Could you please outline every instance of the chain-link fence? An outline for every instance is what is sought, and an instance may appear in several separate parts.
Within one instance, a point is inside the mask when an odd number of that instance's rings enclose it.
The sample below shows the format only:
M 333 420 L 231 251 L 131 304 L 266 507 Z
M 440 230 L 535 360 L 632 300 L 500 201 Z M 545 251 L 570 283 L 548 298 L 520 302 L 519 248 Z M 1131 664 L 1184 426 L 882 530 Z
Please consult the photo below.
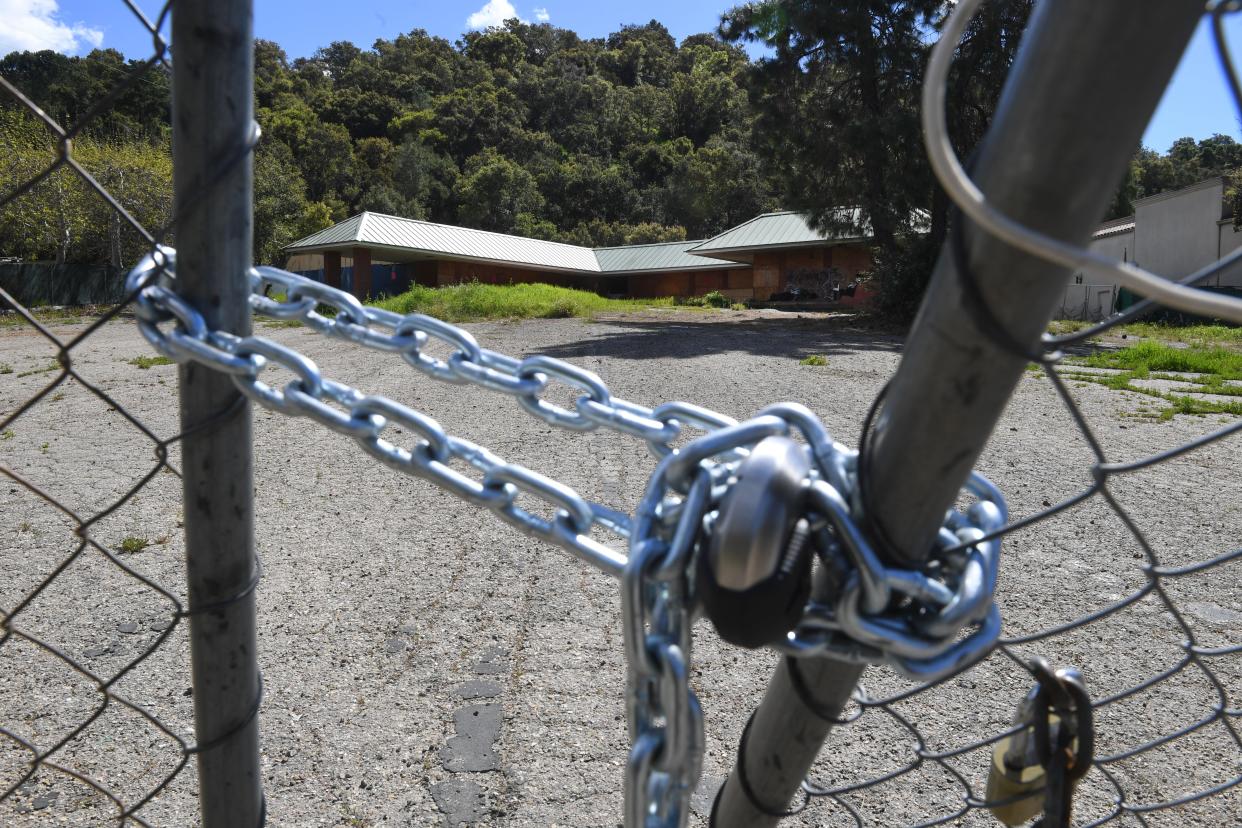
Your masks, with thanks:
M 1228 565 L 1242 559 L 1242 549 L 1219 549 L 1236 537 L 1230 530 L 1214 536 L 1209 527 L 1223 527 L 1234 510 L 1222 472 L 1230 462 L 1203 456 L 1242 429 L 1232 418 L 1169 449 L 1136 451 L 1116 436 L 1110 447 L 1071 388 L 1111 379 L 1067 358 L 1067 353 L 1156 307 L 1151 301 L 1073 334 L 1047 338 L 1039 351 L 1026 347 L 1012 328 L 1013 308 L 1003 307 L 1003 292 L 986 293 L 983 285 L 1002 265 L 971 253 L 966 238 L 972 222 L 957 214 L 947 255 L 962 307 L 998 356 L 1013 356 L 1039 366 L 1065 408 L 1078 439 L 1058 452 L 1062 467 L 1083 454 L 1088 468 L 1080 488 L 1061 480 L 1060 495 L 981 539 L 1006 538 L 1007 570 L 997 599 L 1007 610 L 1007 631 L 992 658 L 952 681 L 901 687 L 878 677 L 886 692 L 856 691 L 846 716 L 829 716 L 841 730 L 831 736 L 846 744 L 862 742 L 869 730 L 913 745 L 909 753 L 888 752 L 887 761 L 861 762 L 847 750 L 820 763 L 825 782 L 804 782 L 799 810 L 815 797 L 829 798 L 848 819 L 863 825 L 876 800 L 893 801 L 892 786 L 934 783 L 941 806 L 903 817 L 923 825 L 965 820 L 1003 798 L 1043 791 L 1043 783 L 982 785 L 990 761 L 994 768 L 1014 755 L 1010 744 L 1029 733 L 1031 711 L 1009 698 L 1018 719 L 1008 730 L 972 739 L 970 723 L 958 721 L 959 734 L 946 735 L 942 716 L 928 715 L 927 709 L 991 709 L 991 698 L 977 688 L 1020 684 L 1023 670 L 1046 686 L 1050 679 L 1040 657 L 1081 666 L 1094 685 L 1091 769 L 1073 797 L 1078 821 L 1084 824 L 1236 824 L 1242 769 L 1238 687 L 1242 687 L 1236 577 Z M 1067 246 L 1024 227 L 1006 232 L 1004 211 L 988 199 L 975 204 L 963 185 L 952 192 L 958 205 L 992 234 L 1058 265 L 1074 264 Z M 1207 7 L 1227 83 L 1242 113 L 1242 94 L 1223 33 L 1222 16 L 1240 5 L 1224 1 Z M 1152 499 L 1201 486 L 1218 487 L 1223 495 L 1179 502 L 1173 526 Z M 1080 576 L 1109 582 L 1105 600 L 1079 605 L 1082 589 L 1069 583 Z M 1241 258 L 1235 252 L 1185 278 L 1183 285 L 1201 284 Z M 1050 580 L 1046 561 L 1032 562 L 1049 544 L 1072 557 L 1059 561 Z M 864 445 L 886 405 L 882 391 L 863 424 Z M 949 146 L 935 120 L 924 113 L 933 151 Z M 955 16 L 968 18 L 980 3 L 962 3 Z M 1222 315 L 1236 322 L 1240 311 L 1221 304 Z M 1100 23 L 1087 14 L 1078 21 L 1085 29 Z M 1064 528 L 1076 523 L 1078 538 L 1067 540 Z M 962 31 L 950 26 L 945 39 L 951 43 Z M 1032 211 L 1027 220 L 1038 227 L 1044 220 Z M 929 70 L 928 86 L 943 82 Z M 864 501 L 873 500 L 863 476 Z M 1038 602 L 1032 614 L 1023 599 Z
M 16 346 L 0 350 L 0 378 L 6 386 L 0 413 L 0 471 L 8 484 L 2 493 L 5 573 L 0 579 L 0 822 L 9 825 L 42 824 L 71 817 L 75 824 L 173 824 L 196 810 L 193 774 L 182 773 L 195 752 L 186 651 L 185 571 L 181 562 L 179 441 L 175 382 L 160 361 L 101 334 L 132 318 L 128 299 L 110 307 L 26 307 L 18 298 L 22 284 L 1 292 L 0 335 Z M 82 112 L 56 111 L 13 77 L 0 75 L 7 159 L 0 208 L 11 227 L 22 224 L 59 254 L 91 244 L 118 263 L 171 238 L 171 170 L 152 149 L 153 164 L 117 156 L 113 119 L 140 108 L 133 99 L 143 90 L 167 98 L 170 56 L 166 35 L 169 5 L 153 21 L 129 0 L 130 23 L 150 33 L 150 57 L 120 65 L 104 59 L 89 68 L 101 93 Z M 167 142 L 168 112 L 157 109 L 128 124 L 154 147 Z
M 1008 629 L 990 658 L 927 683 L 875 668 L 843 713 L 820 710 L 836 729 L 789 816 L 824 798 L 834 806 L 803 815 L 819 824 L 986 824 L 984 781 L 994 746 L 1024 729 L 1004 727 L 1031 685 L 1032 658 L 1081 667 L 1092 694 L 1096 739 L 1092 768 L 1075 797 L 1079 823 L 1234 825 L 1242 776 L 1242 676 L 1236 570 L 1242 550 L 1219 551 L 1222 537 L 1238 530 L 1231 466 L 1223 441 L 1242 428 L 1236 421 L 1185 438 L 1177 447 L 1123 461 L 1141 441 L 1110 448 L 1071 387 L 1090 378 L 1088 368 L 1063 369 L 1060 354 L 1126 320 L 1119 319 L 1052 341 L 1047 352 L 1031 353 L 1016 343 L 984 299 L 960 235 L 953 254 L 970 315 L 998 350 L 1039 363 L 1077 436 L 1043 448 L 998 435 L 983 464 L 1040 466 L 1040 508 L 1011 492 L 1019 514 L 1001 529 L 971 524 L 970 541 L 942 544 L 935 567 L 902 571 L 906 582 L 921 576 L 919 600 L 870 612 L 892 631 L 926 622 L 927 607 L 961 601 L 965 554 L 1003 536 L 1007 549 L 997 596 Z M 131 322 L 128 301 L 93 317 L 27 308 L 4 292 L 0 336 L 46 341 L 45 361 L 23 346 L 20 363 L 0 365 L 20 399 L 0 416 L 5 546 L 24 563 L 0 584 L 0 821 L 37 825 L 68 808 L 75 824 L 185 824 L 199 794 L 185 767 L 195 752 L 217 748 L 259 712 L 248 687 L 233 692 L 245 717 L 198 748 L 191 747 L 192 717 L 189 674 L 185 571 L 181 563 L 179 442 L 172 373 L 107 330 Z M 772 434 L 800 434 L 822 464 L 823 479 L 867 504 L 866 480 L 808 413 L 779 406 L 745 423 L 681 402 L 650 408 L 619 399 L 591 372 L 538 356 L 521 361 L 480 347 L 462 328 L 363 307 L 349 297 L 271 269 L 254 278 L 253 308 L 281 320 L 295 319 L 337 340 L 398 354 L 426 376 L 516 397 L 539 420 L 574 430 L 606 429 L 637 437 L 665 459 L 633 519 L 450 432 L 415 409 L 331 380 L 291 347 L 216 331 L 171 292 L 172 254 L 157 251 L 131 283 L 146 338 L 170 358 L 230 373 L 243 393 L 277 413 L 307 417 L 353 439 L 379 463 L 434 483 L 624 580 L 625 635 L 633 696 L 627 820 L 637 825 L 649 811 L 633 791 L 653 796 L 667 825 L 685 819 L 704 744 L 691 680 L 688 570 L 696 527 L 719 508 L 739 451 Z M 67 128 L 0 76 L 19 116 L 37 120 L 47 135 L 48 164 L 0 196 L 0 207 L 32 212 L 83 184 L 123 224 L 110 241 L 118 250 L 172 242 L 172 226 L 153 231 L 75 155 L 74 140 L 145 77 L 168 70 L 168 48 L 161 33 L 168 7 L 154 23 L 126 3 L 153 38 L 154 51 Z M 816 606 L 798 652 L 843 657 L 839 636 L 862 635 L 869 612 Z M 585 393 L 567 408 L 542 396 L 551 378 Z M 818 708 L 801 678 L 810 656 L 785 661 L 807 709 Z M 297 375 L 283 390 L 259 382 L 260 371 L 274 364 Z M 672 449 L 686 450 L 685 425 L 717 435 L 677 461 Z M 1186 490 L 1196 495 L 1173 516 L 1152 505 Z M 886 402 L 881 393 L 865 421 L 861 456 Z M 379 436 L 398 426 L 416 435 L 409 449 Z M 231 405 L 201 422 L 203 433 L 237 414 Z M 630 541 L 629 557 L 600 542 L 600 533 Z M 817 550 L 825 569 L 842 566 L 828 543 Z M 966 625 L 949 629 L 935 645 L 949 651 Z M 428 354 L 431 340 L 452 352 L 445 360 Z M 875 641 L 863 647 L 861 660 L 878 661 Z M 253 595 L 249 581 L 225 603 Z M 285 294 L 277 301 L 263 295 L 273 283 Z M 337 822 L 366 825 L 349 811 Z
M 1104 376 L 1064 362 L 1065 351 L 1121 323 L 1117 320 L 1050 341 L 1046 351 L 1031 355 L 1060 399 L 1079 438 L 1068 454 L 1092 457 L 1081 490 L 1062 480 L 1063 499 L 1021 517 L 983 538 L 1005 538 L 1009 554 L 998 600 L 1024 619 L 1006 627 L 1026 630 L 1000 638 L 995 655 L 961 675 L 914 687 L 877 676 L 882 692 L 858 688 L 845 715 L 831 717 L 835 727 L 827 752 L 789 815 L 799 813 L 818 797 L 827 798 L 856 824 L 890 824 L 891 817 L 868 817 L 876 801 L 893 801 L 901 786 L 928 785 L 940 807 L 894 820 L 924 826 L 958 821 L 997 802 L 985 793 L 986 768 L 997 745 L 1030 727 L 1026 721 L 979 738 L 960 738 L 975 730 L 970 721 L 953 721 L 968 711 L 1018 711 L 1024 685 L 1036 684 L 1036 658 L 1081 666 L 1092 686 L 1096 741 L 1091 773 L 1075 795 L 1077 824 L 1233 824 L 1237 819 L 1242 772 L 1241 679 L 1236 573 L 1229 565 L 1242 561 L 1242 548 L 1219 550 L 1221 538 L 1210 530 L 1228 524 L 1235 506 L 1205 497 L 1180 513 L 1181 526 L 1147 518 L 1153 495 L 1200 487 L 1191 479 L 1198 474 L 1218 483 L 1231 465 L 1226 442 L 1242 429 L 1235 419 L 1177 446 L 1135 459 L 1121 460 L 1093 428 L 1070 386 Z M 1055 580 L 1086 577 L 1108 582 L 1107 600 L 1085 612 L 1075 603 L 1082 590 Z M 1046 560 L 1036 563 L 1014 559 L 1040 553 L 1052 542 L 1074 557 L 1049 577 Z M 912 747 L 903 757 L 891 748 L 865 761 L 848 746 L 871 743 L 883 737 Z M 864 435 L 884 402 L 881 394 L 868 417 Z M 1040 600 L 1037 613 L 1030 613 L 1022 598 Z M 1028 625 L 1032 618 L 1062 618 L 1054 623 Z M 1158 541 L 1150 536 L 1151 523 L 1162 524 Z M 1068 541 L 1065 529 L 1077 525 L 1077 537 Z M 1214 448 L 1217 458 L 1194 459 Z M 974 278 L 959 259 L 964 278 Z

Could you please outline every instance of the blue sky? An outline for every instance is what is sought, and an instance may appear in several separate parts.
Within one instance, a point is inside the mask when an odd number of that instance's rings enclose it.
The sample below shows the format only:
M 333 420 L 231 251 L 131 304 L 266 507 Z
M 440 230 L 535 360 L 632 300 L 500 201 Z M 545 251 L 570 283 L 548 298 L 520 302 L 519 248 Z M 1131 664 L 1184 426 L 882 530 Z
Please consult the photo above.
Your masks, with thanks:
M 514 15 L 533 22 L 545 20 L 588 37 L 601 37 L 626 24 L 658 19 L 678 38 L 714 29 L 722 12 L 734 4 L 725 0 L 515 0 L 353 0 L 349 2 L 318 0 L 256 0 L 256 35 L 279 42 L 291 57 L 305 56 L 334 40 L 350 40 L 366 48 L 378 38 L 389 38 L 418 27 L 453 41 L 471 26 L 482 26 Z M 20 48 L 51 48 L 67 53 L 84 53 L 97 44 L 115 48 L 134 58 L 149 52 L 150 39 L 120 0 L 0 0 L 5 23 L 0 35 L 0 54 Z M 1164 152 L 1176 138 L 1188 135 L 1199 140 L 1219 131 L 1242 141 L 1238 118 L 1219 71 L 1205 21 L 1199 28 L 1144 138 L 1144 144 Z M 1242 53 L 1242 15 L 1232 15 L 1226 27 Z M 153 16 L 161 4 L 157 0 L 136 0 L 137 4 Z

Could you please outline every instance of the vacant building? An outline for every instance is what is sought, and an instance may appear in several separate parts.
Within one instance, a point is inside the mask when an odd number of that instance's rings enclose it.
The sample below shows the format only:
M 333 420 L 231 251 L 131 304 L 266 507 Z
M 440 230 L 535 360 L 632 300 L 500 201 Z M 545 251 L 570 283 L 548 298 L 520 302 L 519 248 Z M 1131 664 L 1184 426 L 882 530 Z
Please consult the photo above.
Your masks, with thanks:
M 1119 261 L 1130 262 L 1169 279 L 1180 279 L 1212 263 L 1242 246 L 1242 234 L 1234 228 L 1232 214 L 1226 199 L 1226 183 L 1223 178 L 1215 177 L 1181 189 L 1164 192 L 1135 201 L 1135 215 L 1104 223 L 1095 232 L 1089 249 Z M 1126 307 L 1136 299 L 1115 281 L 1077 272 L 1066 287 L 1059 318 L 1098 320 Z M 1210 277 L 1202 286 L 1212 290 L 1236 291 L 1242 287 L 1242 267 L 1234 267 Z
M 539 282 L 577 288 L 608 295 L 643 297 L 667 296 L 692 297 L 718 291 L 736 301 L 769 299 L 794 289 L 824 297 L 834 284 L 845 287 L 871 266 L 870 248 L 862 236 L 826 236 L 812 229 L 801 214 L 789 212 L 763 214 L 712 239 L 603 248 L 590 248 L 367 212 L 352 217 L 287 246 L 287 268 L 364 297 L 403 292 L 412 284 L 439 286 L 471 281 L 497 284 Z M 864 287 L 842 301 L 861 302 L 868 293 Z

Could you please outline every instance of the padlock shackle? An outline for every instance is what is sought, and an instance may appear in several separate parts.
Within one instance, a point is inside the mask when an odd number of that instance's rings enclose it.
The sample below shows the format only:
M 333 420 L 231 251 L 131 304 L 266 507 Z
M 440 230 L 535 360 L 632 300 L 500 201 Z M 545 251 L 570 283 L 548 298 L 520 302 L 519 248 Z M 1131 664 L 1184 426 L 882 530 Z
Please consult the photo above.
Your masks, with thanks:
M 1047 767 L 1052 760 L 1054 752 L 1066 749 L 1077 742 L 1072 763 L 1066 767 L 1066 779 L 1071 780 L 1081 779 L 1089 770 L 1094 760 L 1094 739 L 1093 708 L 1082 678 L 1075 672 L 1064 670 L 1053 672 L 1045 660 L 1037 657 L 1028 665 L 1038 682 L 1033 708 L 1033 726 L 1036 749 L 1041 765 Z M 1073 721 L 1075 732 L 1071 735 L 1067 732 L 1059 733 L 1061 744 L 1052 746 L 1049 719 L 1050 711 L 1055 711 L 1068 730 L 1068 723 Z

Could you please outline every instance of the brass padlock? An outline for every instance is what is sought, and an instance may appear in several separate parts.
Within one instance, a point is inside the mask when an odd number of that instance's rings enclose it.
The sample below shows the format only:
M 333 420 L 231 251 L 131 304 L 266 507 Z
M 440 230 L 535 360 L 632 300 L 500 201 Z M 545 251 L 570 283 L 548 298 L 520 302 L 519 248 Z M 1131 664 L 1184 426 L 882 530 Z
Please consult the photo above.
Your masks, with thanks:
M 990 810 L 997 819 L 1010 828 L 1021 825 L 1047 810 L 1049 791 L 1047 783 L 1048 745 L 1064 744 L 1064 808 L 1052 809 L 1063 813 L 1063 820 L 1068 821 L 1068 807 L 1078 783 L 1089 769 L 1093 756 L 1094 737 L 1091 705 L 1080 673 L 1072 668 L 1059 670 L 1054 674 L 1043 659 L 1037 659 L 1031 666 L 1040 683 L 1023 699 L 1014 718 L 1014 723 L 1024 725 L 1023 729 L 997 743 L 992 752 L 986 795 Z M 1055 696 L 1056 706 L 1072 718 L 1063 725 L 1062 716 L 1050 711 L 1050 702 Z M 1064 739 L 1060 731 L 1064 725 L 1073 728 L 1072 739 Z
M 987 785 L 986 798 L 989 803 L 999 803 L 990 806 L 991 813 L 1001 822 L 1010 828 L 1021 825 L 1040 814 L 1044 808 L 1045 769 L 1041 766 L 1035 747 L 1033 725 L 1028 725 L 1025 729 L 998 742 L 994 747 Z M 1054 714 L 1049 714 L 1049 729 L 1054 732 L 1060 725 L 1060 719 Z M 1078 779 L 1069 780 L 1070 786 L 1076 786 Z M 1076 739 L 1071 745 L 1071 750 L 1077 750 Z

